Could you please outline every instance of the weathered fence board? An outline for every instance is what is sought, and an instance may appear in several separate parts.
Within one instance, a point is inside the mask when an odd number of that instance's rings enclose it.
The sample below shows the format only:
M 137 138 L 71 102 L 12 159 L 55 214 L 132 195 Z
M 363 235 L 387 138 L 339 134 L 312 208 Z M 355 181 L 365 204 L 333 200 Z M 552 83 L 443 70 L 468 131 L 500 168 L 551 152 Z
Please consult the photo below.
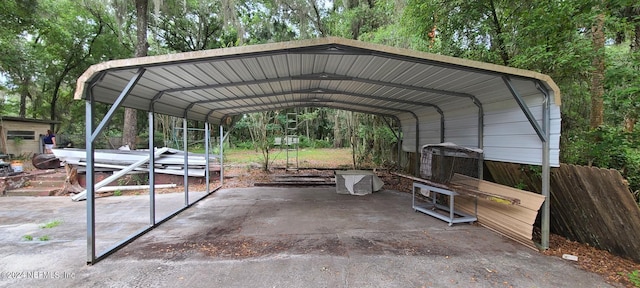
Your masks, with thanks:
M 551 215 L 550 224 L 553 232 L 573 240 L 606 250 L 618 255 L 640 262 L 640 211 L 624 179 L 617 170 L 563 164 L 558 168 L 553 168 L 551 172 Z M 540 174 L 536 171 L 521 165 L 486 161 L 487 165 L 495 182 L 510 186 L 526 185 L 529 191 L 540 193 Z

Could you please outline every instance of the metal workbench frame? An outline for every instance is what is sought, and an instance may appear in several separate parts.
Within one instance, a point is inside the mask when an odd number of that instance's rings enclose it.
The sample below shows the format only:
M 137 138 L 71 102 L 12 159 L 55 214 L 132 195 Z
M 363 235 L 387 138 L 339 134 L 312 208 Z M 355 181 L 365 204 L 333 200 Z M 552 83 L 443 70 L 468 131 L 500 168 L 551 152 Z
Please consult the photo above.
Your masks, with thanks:
M 450 227 L 455 223 L 472 223 L 477 221 L 477 197 L 474 197 L 475 201 L 475 215 L 470 215 L 454 209 L 455 205 L 455 196 L 459 196 L 460 194 L 454 191 L 428 185 L 423 183 L 413 182 L 412 195 L 412 208 L 417 212 L 421 212 L 447 222 Z M 430 192 L 428 198 L 431 198 L 431 203 L 427 203 L 420 205 L 416 205 L 416 188 L 427 190 Z M 449 207 L 437 203 L 437 198 L 435 194 L 440 194 L 449 196 Z M 437 210 L 443 210 L 449 213 L 448 216 L 438 212 Z

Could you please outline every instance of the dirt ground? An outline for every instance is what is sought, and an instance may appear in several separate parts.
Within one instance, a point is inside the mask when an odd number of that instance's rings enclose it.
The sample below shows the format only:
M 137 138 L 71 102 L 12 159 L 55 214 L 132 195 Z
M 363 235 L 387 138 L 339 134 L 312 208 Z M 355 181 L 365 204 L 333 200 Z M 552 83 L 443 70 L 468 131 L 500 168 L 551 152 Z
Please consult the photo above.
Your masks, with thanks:
M 629 274 L 640 269 L 640 264 L 633 261 L 584 244 L 569 240 L 561 236 L 553 234 L 550 237 L 550 248 L 542 253 L 548 256 L 562 258 L 563 253 L 578 256 L 577 265 L 587 271 L 599 274 L 609 283 L 617 286 L 636 287 L 629 279 Z M 334 170 L 323 170 L 307 169 L 295 171 L 286 171 L 282 169 L 274 169 L 268 172 L 263 171 L 257 167 L 245 166 L 225 168 L 225 177 L 224 188 L 232 188 L 253 187 L 254 183 L 272 181 L 273 175 L 286 174 L 309 174 L 331 176 Z M 412 181 L 389 174 L 386 170 L 375 171 L 385 184 L 384 188 L 397 191 L 411 193 Z M 249 248 L 258 246 L 248 242 L 234 245 L 239 250 L 229 251 L 220 251 L 206 247 L 201 247 L 213 254 L 230 254 L 238 256 L 249 256 L 256 251 Z M 170 193 L 183 191 L 181 187 L 170 189 L 158 189 L 157 193 Z M 135 195 L 147 192 L 145 191 L 124 191 L 122 195 Z M 189 189 L 193 191 L 200 189 L 204 191 L 205 185 L 192 185 Z M 210 184 L 212 189 L 219 186 L 219 180 Z M 272 249 L 287 248 L 285 247 L 266 247 Z M 114 195 L 105 193 L 101 196 L 109 196 Z

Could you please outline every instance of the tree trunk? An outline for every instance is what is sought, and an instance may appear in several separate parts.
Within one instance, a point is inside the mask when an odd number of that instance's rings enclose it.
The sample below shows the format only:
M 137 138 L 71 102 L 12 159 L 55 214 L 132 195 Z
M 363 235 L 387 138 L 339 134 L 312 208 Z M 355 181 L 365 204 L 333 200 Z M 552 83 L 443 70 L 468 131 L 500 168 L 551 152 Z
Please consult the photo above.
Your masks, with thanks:
M 147 56 L 148 46 L 147 38 L 148 18 L 148 0 L 135 0 L 137 21 L 136 20 L 137 37 L 137 43 L 135 49 L 135 57 L 142 57 Z M 123 131 L 123 138 L 122 145 L 128 145 L 132 149 L 136 149 L 137 125 L 137 113 L 136 109 L 130 108 L 125 108 Z
M 20 90 L 20 96 L 19 113 L 19 117 L 23 117 L 22 118 L 26 117 L 26 103 L 27 99 L 29 96 L 29 88 L 30 82 L 28 77 L 25 77 L 22 82 L 22 86 Z
M 640 18 L 635 26 L 634 35 L 634 41 L 632 45 L 633 45 L 631 50 L 635 52 L 640 51 Z M 637 15 L 637 17 L 640 17 L 640 15 Z
M 499 53 L 504 65 L 509 67 L 510 58 L 506 46 L 501 24 L 497 14 L 498 13 L 493 0 L 490 3 L 492 15 L 492 18 L 496 34 L 496 39 L 498 46 Z
M 595 54 L 592 62 L 593 68 L 591 84 L 591 107 L 590 128 L 596 128 L 603 124 L 603 105 L 604 83 L 604 74 L 605 70 L 604 59 L 604 44 L 605 40 L 604 31 L 604 14 L 600 13 L 596 17 L 594 25 L 592 27 L 592 37 L 593 47 Z
M 334 136 L 333 147 L 336 148 L 342 148 L 343 145 L 342 140 L 342 136 L 340 130 L 340 119 L 339 115 L 340 111 L 336 110 L 335 113 L 333 132 L 333 138 Z
M 625 115 L 624 123 L 625 131 L 630 133 L 634 130 L 637 119 L 637 113 L 634 109 Z M 632 53 L 636 53 L 640 51 L 640 19 L 639 19 L 635 25 L 634 33 L 634 37 L 630 48 Z M 635 16 L 640 16 L 639 14 Z
M 308 140 L 312 140 L 310 138 L 309 126 L 309 122 L 312 120 L 308 119 L 306 121 L 305 119 L 306 129 L 306 136 Z M 304 108 L 304 114 L 307 115 L 308 111 L 308 109 L 306 108 Z

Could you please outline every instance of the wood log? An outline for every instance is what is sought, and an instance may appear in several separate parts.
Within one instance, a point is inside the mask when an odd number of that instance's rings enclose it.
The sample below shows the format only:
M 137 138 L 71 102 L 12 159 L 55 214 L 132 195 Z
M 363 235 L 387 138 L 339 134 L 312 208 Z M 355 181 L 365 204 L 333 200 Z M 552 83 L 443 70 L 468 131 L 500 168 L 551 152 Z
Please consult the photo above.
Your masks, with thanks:
M 66 195 L 70 193 L 76 194 L 84 190 L 80 185 L 78 181 L 78 175 L 77 168 L 67 163 L 65 166 L 66 175 L 67 175 L 62 191 L 61 189 L 55 196 Z
M 52 154 L 37 154 L 39 155 L 35 155 L 32 159 L 32 163 L 35 168 L 40 169 L 52 169 L 59 168 L 61 165 L 60 160 L 57 158 Z

